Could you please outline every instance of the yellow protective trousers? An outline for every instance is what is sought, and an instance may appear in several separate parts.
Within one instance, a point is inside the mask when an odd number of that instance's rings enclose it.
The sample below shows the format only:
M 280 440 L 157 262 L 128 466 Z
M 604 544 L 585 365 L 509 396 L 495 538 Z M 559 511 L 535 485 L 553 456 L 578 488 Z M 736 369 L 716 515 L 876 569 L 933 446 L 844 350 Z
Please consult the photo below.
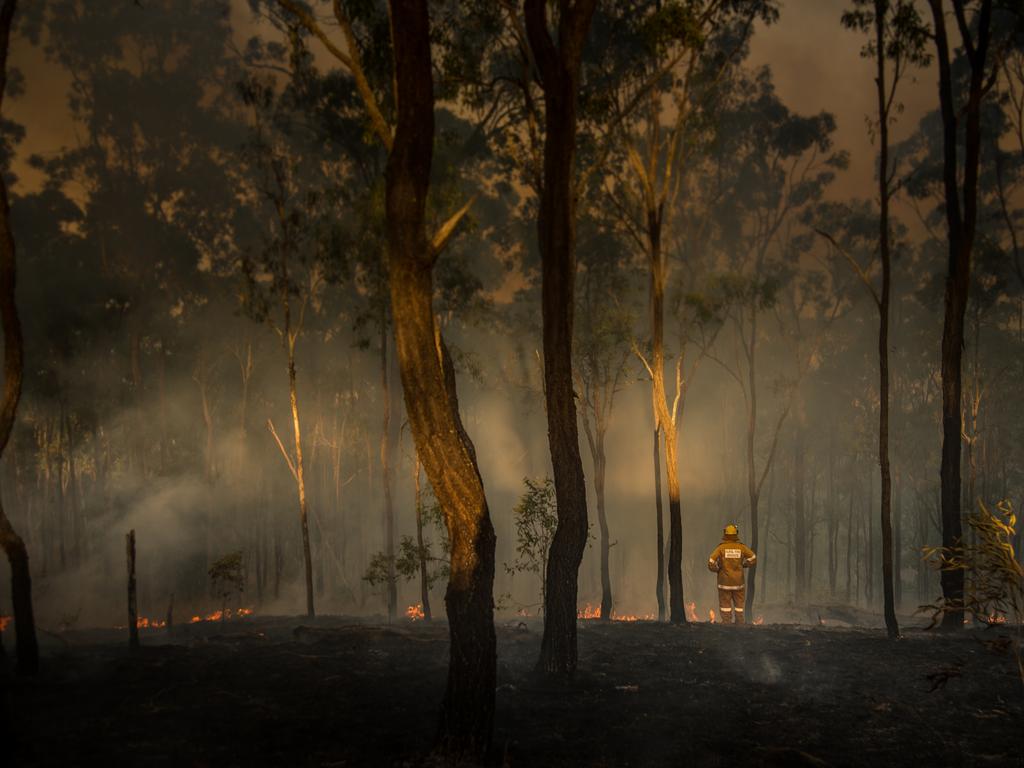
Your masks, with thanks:
M 734 623 L 741 624 L 745 623 L 744 614 L 745 592 L 745 586 L 729 587 L 719 585 L 718 590 L 721 619 L 721 623 Z

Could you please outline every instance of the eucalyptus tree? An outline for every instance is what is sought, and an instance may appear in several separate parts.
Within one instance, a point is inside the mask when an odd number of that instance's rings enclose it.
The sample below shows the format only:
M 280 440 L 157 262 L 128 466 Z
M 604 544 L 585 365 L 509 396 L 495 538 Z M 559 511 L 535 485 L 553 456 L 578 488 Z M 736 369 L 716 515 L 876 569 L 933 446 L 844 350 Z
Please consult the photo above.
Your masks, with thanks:
M 802 307 L 818 304 L 813 322 L 819 326 L 837 313 L 840 302 L 815 296 L 815 275 L 800 271 L 800 262 L 808 258 L 810 233 L 802 219 L 811 212 L 838 170 L 847 166 L 846 154 L 833 148 L 834 117 L 827 113 L 809 116 L 794 114 L 777 97 L 767 69 L 735 79 L 730 102 L 721 119 L 719 137 L 714 156 L 715 171 L 706 176 L 708 183 L 723 187 L 715 212 L 715 241 L 725 263 L 716 289 L 726 307 L 736 346 L 735 355 L 713 355 L 741 389 L 746 413 L 745 446 L 751 544 L 756 552 L 759 538 L 758 508 L 761 494 L 777 453 L 780 434 L 798 396 L 800 383 L 814 359 L 821 332 L 805 346 L 798 337 L 791 368 L 782 374 L 779 401 L 769 429 L 767 451 L 758 468 L 758 433 L 761 414 L 760 396 L 765 385 L 761 379 L 759 351 L 764 335 L 763 321 L 789 292 L 789 319 L 800 321 Z M 745 609 L 752 610 L 756 583 L 752 578 Z
M 340 37 L 327 29 L 304 4 L 289 0 L 273 3 L 323 45 L 359 97 L 365 124 L 387 155 L 385 182 L 385 217 L 387 237 L 387 272 L 397 353 L 409 423 L 419 457 L 445 518 L 450 546 L 451 565 L 446 600 L 451 644 L 448 681 L 437 737 L 437 750 L 453 760 L 482 758 L 490 746 L 493 726 L 496 665 L 496 641 L 493 622 L 494 533 L 474 449 L 459 414 L 454 367 L 434 311 L 434 273 L 436 264 L 469 209 L 469 201 L 434 226 L 428 223 L 428 203 L 435 138 L 435 99 L 430 20 L 425 0 L 393 0 L 386 15 L 368 7 L 348 8 L 336 1 L 331 9 Z M 366 64 L 374 55 L 394 62 L 393 76 L 371 85 Z M 456 32 L 457 7 L 435 15 L 433 32 L 442 35 Z M 371 49 L 364 40 L 384 28 L 386 45 Z
M 146 440 L 153 430 L 143 418 L 147 389 L 160 396 L 159 380 L 180 326 L 170 321 L 175 307 L 202 298 L 196 284 L 199 261 L 188 231 L 208 212 L 224 208 L 230 198 L 224 159 L 240 133 L 230 114 L 232 84 L 237 71 L 227 51 L 231 30 L 226 0 L 159 0 L 141 9 L 131 4 L 100 5 L 54 0 L 36 7 L 37 22 L 45 33 L 45 54 L 69 74 L 68 104 L 78 143 L 49 158 L 34 160 L 57 189 L 78 186 L 83 213 L 78 230 L 98 252 L 99 276 L 108 288 L 110 310 L 120 312 L 123 379 L 131 405 L 130 430 L 126 430 L 127 457 L 139 480 L 164 470 L 170 448 L 165 420 L 157 419 L 158 440 Z M 155 462 L 150 445 L 160 448 Z
M 607 514 L 606 493 L 607 454 L 606 439 L 612 420 L 616 397 L 626 384 L 634 321 L 630 303 L 633 298 L 631 275 L 621 260 L 618 237 L 604 231 L 600 222 L 589 219 L 582 222 L 577 297 L 579 322 L 575 328 L 576 390 L 581 403 L 580 415 L 593 467 L 593 482 L 599 531 L 601 595 L 599 619 L 608 620 L 612 618 L 613 600 L 610 569 L 611 540 Z
M 853 9 L 843 14 L 843 25 L 873 35 L 861 54 L 875 59 L 876 115 L 871 128 L 877 131 L 878 149 L 877 177 L 879 200 L 878 254 L 881 271 L 881 287 L 877 292 L 864 267 L 846 254 L 871 294 L 879 314 L 878 352 L 879 366 L 879 457 L 880 473 L 883 588 L 885 621 L 890 639 L 900 636 L 895 611 L 893 576 L 892 506 L 892 484 L 889 443 L 890 382 L 889 367 L 889 326 L 891 297 L 891 237 L 889 212 L 897 166 L 890 162 L 889 130 L 898 105 L 895 101 L 899 84 L 909 66 L 925 66 L 929 62 L 925 51 L 926 39 L 922 23 L 914 3 L 882 0 L 856 0 Z M 893 64 L 891 76 L 887 71 L 887 61 Z
M 650 358 L 639 355 L 651 378 L 655 429 L 664 446 L 669 498 L 669 619 L 674 622 L 685 622 L 682 570 L 682 524 L 678 448 L 678 408 L 684 385 L 683 372 L 677 364 L 673 388 L 666 378 L 665 308 L 667 287 L 671 270 L 667 254 L 676 236 L 674 221 L 686 183 L 710 136 L 711 114 L 725 91 L 729 75 L 746 54 L 755 21 L 770 23 L 777 17 L 777 5 L 772 1 L 724 2 L 720 0 L 657 3 L 642 19 L 641 30 L 655 54 L 644 59 L 640 73 L 620 81 L 608 102 L 626 166 L 611 194 L 648 265 L 650 285 Z M 659 616 L 664 619 L 662 523 L 659 492 L 657 500 Z M 676 363 L 684 358 L 681 350 Z
M 946 22 L 946 3 L 942 0 L 929 0 L 939 73 L 939 97 L 943 131 L 943 181 L 948 243 L 947 279 L 944 299 L 945 313 L 942 338 L 943 446 L 940 472 L 943 548 L 960 547 L 962 534 L 961 483 L 961 446 L 962 352 L 964 341 L 964 318 L 969 295 L 971 261 L 977 226 L 978 175 L 981 146 L 981 117 L 982 103 L 997 70 L 990 55 L 994 32 L 993 17 L 997 4 L 992 0 L 950 0 L 969 72 L 966 93 L 956 93 Z M 960 629 L 963 621 L 964 571 L 952 569 L 943 571 L 941 577 L 944 600 L 951 606 L 962 606 L 943 615 L 942 627 L 947 630 Z M 962 120 L 964 134 L 963 163 L 959 161 L 958 131 Z M 1016 23 L 1020 23 L 1018 3 Z

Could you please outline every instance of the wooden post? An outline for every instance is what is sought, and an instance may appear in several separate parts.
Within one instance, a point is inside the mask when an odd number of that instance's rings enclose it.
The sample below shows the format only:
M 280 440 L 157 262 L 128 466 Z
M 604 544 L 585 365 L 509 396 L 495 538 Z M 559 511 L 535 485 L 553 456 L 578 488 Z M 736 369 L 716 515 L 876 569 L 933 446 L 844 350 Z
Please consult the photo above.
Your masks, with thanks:
M 137 612 L 136 587 L 135 561 L 136 557 L 135 538 L 135 532 L 133 528 L 126 536 L 127 569 L 128 585 L 129 640 L 131 648 L 139 648 L 139 643 Z

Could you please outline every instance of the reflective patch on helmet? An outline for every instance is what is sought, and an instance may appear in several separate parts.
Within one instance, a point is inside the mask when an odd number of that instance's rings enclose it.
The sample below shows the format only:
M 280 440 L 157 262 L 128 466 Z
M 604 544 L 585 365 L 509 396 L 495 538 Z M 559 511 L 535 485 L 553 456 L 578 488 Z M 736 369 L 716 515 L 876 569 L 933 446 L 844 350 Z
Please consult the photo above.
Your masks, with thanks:
M 732 559 L 740 559 L 743 552 L 739 549 L 728 548 L 724 550 L 724 557 Z

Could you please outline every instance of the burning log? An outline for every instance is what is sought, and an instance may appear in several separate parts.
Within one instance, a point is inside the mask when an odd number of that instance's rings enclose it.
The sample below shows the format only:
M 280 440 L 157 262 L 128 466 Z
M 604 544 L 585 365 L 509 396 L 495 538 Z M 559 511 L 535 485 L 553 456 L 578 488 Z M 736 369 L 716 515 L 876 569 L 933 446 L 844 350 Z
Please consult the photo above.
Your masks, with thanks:
M 126 536 L 127 564 L 128 586 L 129 642 L 131 648 L 139 648 L 136 583 L 136 572 L 135 563 L 136 559 L 135 532 L 133 528 Z

